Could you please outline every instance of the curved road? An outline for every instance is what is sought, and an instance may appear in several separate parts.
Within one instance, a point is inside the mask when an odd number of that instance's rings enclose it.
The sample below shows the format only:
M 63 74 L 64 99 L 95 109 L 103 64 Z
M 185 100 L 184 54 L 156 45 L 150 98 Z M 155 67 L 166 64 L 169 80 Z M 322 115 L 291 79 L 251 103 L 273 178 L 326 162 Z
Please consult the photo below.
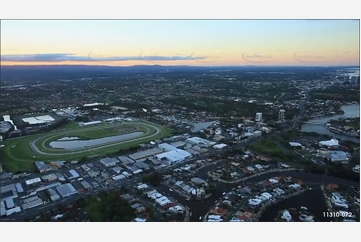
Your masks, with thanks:
M 155 129 L 157 131 L 153 134 L 148 136 L 143 136 L 139 138 L 131 139 L 123 141 L 118 141 L 106 144 L 107 145 L 102 145 L 92 148 L 88 148 L 72 152 L 62 153 L 49 153 L 41 151 L 35 144 L 35 143 L 39 138 L 37 140 L 31 141 L 30 146 L 32 147 L 33 151 L 43 155 L 59 156 L 75 154 L 91 151 L 93 151 L 99 149 L 108 148 L 117 145 L 124 144 L 135 141 L 149 138 L 154 137 L 160 133 L 161 129 L 153 125 L 149 124 L 146 124 L 150 127 Z M 42 144 L 43 148 L 44 146 L 44 142 L 52 138 L 47 138 Z M 69 131 L 65 132 L 60 134 L 67 134 L 71 132 L 72 131 Z M 149 133 L 149 129 L 145 126 L 142 126 L 148 129 L 147 133 Z

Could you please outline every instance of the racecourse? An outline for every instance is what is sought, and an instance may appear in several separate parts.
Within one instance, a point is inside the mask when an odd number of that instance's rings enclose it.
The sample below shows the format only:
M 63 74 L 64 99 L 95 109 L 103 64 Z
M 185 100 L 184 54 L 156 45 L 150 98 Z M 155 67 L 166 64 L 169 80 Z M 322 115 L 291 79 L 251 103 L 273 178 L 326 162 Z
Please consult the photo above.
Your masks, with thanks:
M 142 121 L 134 122 L 108 123 L 96 124 L 92 126 L 86 126 L 60 130 L 55 130 L 47 133 L 25 136 L 6 140 L 4 150 L 3 149 L 6 167 L 13 172 L 19 170 L 28 169 L 33 162 L 38 161 L 48 162 L 62 160 L 66 161 L 79 160 L 84 157 L 95 155 L 105 155 L 143 143 L 162 138 L 170 135 L 171 131 L 166 128 L 150 122 Z M 140 130 L 143 134 L 136 137 L 123 140 L 103 143 L 96 145 L 74 150 L 52 148 L 49 143 L 63 137 L 76 136 L 84 138 L 95 139 L 98 137 L 104 137 L 117 135 L 115 131 L 130 127 L 139 132 Z M 127 132 L 132 134 L 133 130 Z M 122 132 L 119 134 L 128 134 Z

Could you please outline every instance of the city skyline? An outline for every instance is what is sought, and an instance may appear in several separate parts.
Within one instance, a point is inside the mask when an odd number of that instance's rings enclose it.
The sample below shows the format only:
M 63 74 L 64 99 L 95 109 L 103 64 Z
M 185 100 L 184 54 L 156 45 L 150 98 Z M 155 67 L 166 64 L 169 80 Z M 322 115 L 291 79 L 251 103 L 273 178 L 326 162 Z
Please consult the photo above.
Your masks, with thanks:
M 286 65 L 295 66 L 344 66 L 348 65 L 359 66 L 359 21 L 353 20 L 42 20 L 14 21 L 2 20 L 1 25 L 1 65 L 98 65 L 119 66 L 142 65 L 173 65 L 218 66 L 266 65 L 273 66 Z

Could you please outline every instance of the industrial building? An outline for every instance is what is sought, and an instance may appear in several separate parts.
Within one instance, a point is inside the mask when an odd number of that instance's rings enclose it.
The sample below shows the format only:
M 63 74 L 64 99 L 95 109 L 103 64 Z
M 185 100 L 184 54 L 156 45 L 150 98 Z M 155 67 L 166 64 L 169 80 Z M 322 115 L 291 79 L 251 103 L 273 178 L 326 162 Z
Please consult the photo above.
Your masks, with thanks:
M 8 192 L 13 192 L 13 193 L 15 192 L 16 194 L 16 188 L 15 184 L 10 184 L 8 185 L 7 185 L 0 187 L 0 190 L 1 194 L 4 194 Z
M 137 162 L 133 165 L 143 170 L 149 170 L 150 168 L 150 166 L 144 162 L 140 161 Z
M 258 122 L 262 122 L 262 113 L 256 113 L 255 121 Z
M 72 183 L 71 181 L 71 185 L 75 188 L 78 193 L 82 193 L 86 190 L 85 189 L 79 181 L 73 181 Z
M 9 209 L 13 208 L 15 206 L 14 201 L 12 197 L 8 197 L 10 198 L 6 198 L 5 201 L 6 208 Z
M 55 121 L 55 119 L 49 115 L 45 115 L 43 116 L 39 116 L 24 118 L 22 118 L 22 121 L 31 125 L 38 124 L 40 124 L 47 123 Z
M 223 144 L 218 144 L 213 146 L 213 148 L 217 149 L 221 149 L 227 147 L 228 145 L 221 143 Z
M 25 181 L 25 184 L 28 186 L 36 184 L 41 182 L 41 179 L 38 177 L 31 179 Z
M 159 148 L 166 152 L 170 151 L 177 150 L 177 148 L 167 143 L 162 143 L 158 145 L 158 149 Z
M 47 197 L 47 192 L 45 190 L 41 190 L 43 191 L 38 192 L 38 195 L 43 202 L 45 204 L 49 202 L 50 202 L 48 195 Z
M 90 122 L 81 122 L 80 121 L 79 126 L 86 126 L 98 124 L 102 123 L 102 121 L 94 121 Z
M 348 164 L 350 161 L 350 154 L 347 153 L 343 151 L 331 151 L 326 154 L 326 157 L 330 162 L 335 163 Z
M 60 195 L 53 189 L 49 189 L 47 190 L 49 195 L 49 196 L 51 200 L 52 201 L 56 201 L 60 199 Z
M 49 174 L 48 174 L 41 177 L 41 178 L 43 181 L 47 181 L 48 182 L 53 181 L 58 179 L 57 175 L 53 173 Z
M 124 169 L 121 167 L 116 166 L 118 167 L 113 167 L 112 169 L 115 173 L 119 173 L 123 171 Z
M 24 192 L 24 190 L 21 184 L 20 183 L 16 183 L 15 186 L 18 193 L 20 193 Z
M 206 146 L 206 147 L 211 146 L 216 144 L 216 142 L 207 140 L 197 137 L 190 137 L 192 138 L 187 138 L 185 141 L 185 142 L 193 145 Z
M 69 183 L 67 183 L 62 185 L 61 185 L 57 187 L 56 188 L 56 189 L 61 196 L 63 198 L 71 196 L 78 193 L 76 189 Z
M 55 182 L 57 183 L 54 183 L 43 186 L 40 187 L 35 189 L 36 193 L 37 192 L 43 191 L 51 188 L 54 188 L 61 185 L 61 183 L 59 182 Z
M 159 154 L 165 151 L 161 150 L 163 149 L 156 148 L 152 148 L 154 149 L 150 149 L 148 150 L 142 151 L 129 155 L 130 158 L 134 160 L 137 160 L 145 158 Z
M 24 202 L 22 206 L 22 209 L 25 210 L 33 208 L 39 206 L 43 205 L 44 203 L 39 197 L 35 196 L 36 197 L 32 197 L 27 199 L 22 202 Z
M 39 162 L 34 162 L 35 165 L 37 169 L 40 173 L 43 173 L 49 171 L 50 169 L 49 165 L 44 163 L 45 162 L 37 161 Z
M 173 146 L 177 148 L 180 148 L 185 146 L 186 144 L 186 143 L 181 141 L 177 141 L 173 143 L 170 144 Z
M 86 181 L 82 181 L 81 184 L 85 189 L 90 189 L 93 187 Z
M 325 146 L 329 147 L 332 146 L 337 146 L 339 145 L 339 141 L 336 139 L 333 139 L 325 141 L 321 141 L 319 142 L 319 146 L 322 146 L 320 147 Z
M 101 162 L 104 166 L 109 167 L 114 166 L 121 161 L 117 160 L 119 159 L 108 157 L 100 159 L 100 164 Z
M 190 157 L 192 156 L 189 152 L 179 149 L 171 151 L 170 151 L 156 155 L 156 158 L 161 161 L 165 161 L 170 165 L 184 161 L 185 159 Z
M 126 176 L 122 174 L 120 175 L 114 176 L 112 179 L 115 181 L 121 180 L 126 178 Z
M 67 179 L 71 180 L 72 179 L 78 178 L 80 176 L 76 171 L 72 169 L 72 170 L 67 171 L 69 172 L 65 172 L 65 177 L 66 175 Z
M 126 165 L 131 164 L 135 162 L 134 160 L 128 157 L 124 156 L 120 156 L 116 158 L 121 161 L 123 165 Z

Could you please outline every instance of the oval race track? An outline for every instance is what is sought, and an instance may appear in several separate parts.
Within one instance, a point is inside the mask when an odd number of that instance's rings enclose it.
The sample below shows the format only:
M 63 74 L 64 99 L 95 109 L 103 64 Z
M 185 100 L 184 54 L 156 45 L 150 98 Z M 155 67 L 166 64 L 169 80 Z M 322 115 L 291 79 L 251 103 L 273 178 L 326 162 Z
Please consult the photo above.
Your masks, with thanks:
M 39 138 L 28 143 L 34 152 L 42 155 L 53 156 L 62 156 L 67 155 L 78 154 L 88 152 L 93 152 L 101 149 L 114 147 L 115 146 L 129 143 L 142 140 L 151 138 L 156 136 L 162 131 L 161 128 L 147 122 L 147 123 L 144 122 L 140 123 L 136 122 L 135 126 L 140 126 L 146 129 L 145 135 L 138 138 L 133 138 L 128 140 L 118 141 L 113 142 L 100 145 L 90 148 L 86 148 L 68 152 L 61 152 L 57 153 L 45 152 L 39 149 L 39 148 L 35 143 L 39 140 L 45 138 L 43 137 Z M 51 151 L 53 149 L 45 147 L 45 143 L 50 140 L 55 136 L 68 135 L 75 132 L 72 129 L 71 131 L 57 132 L 41 142 L 41 148 L 47 150 Z M 93 129 L 87 129 L 86 131 L 98 130 L 113 127 L 111 126 L 104 127 L 100 128 L 95 126 Z M 152 134 L 148 135 L 147 134 L 151 133 L 150 128 L 154 129 L 156 132 Z M 117 125 L 113 126 L 117 128 Z M 60 151 L 57 148 L 56 151 Z

